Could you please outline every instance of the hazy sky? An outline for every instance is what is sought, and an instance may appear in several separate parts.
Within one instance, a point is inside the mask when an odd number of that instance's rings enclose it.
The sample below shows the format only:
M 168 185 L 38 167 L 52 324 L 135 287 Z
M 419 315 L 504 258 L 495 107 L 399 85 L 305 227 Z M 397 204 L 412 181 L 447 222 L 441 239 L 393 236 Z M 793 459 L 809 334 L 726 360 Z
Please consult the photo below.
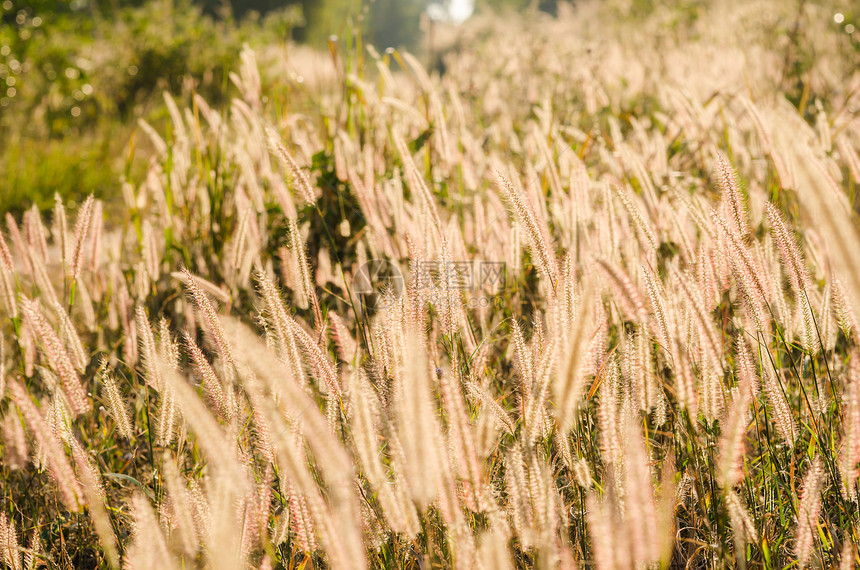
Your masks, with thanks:
M 447 11 L 440 5 L 435 5 L 431 4 L 428 9 L 428 13 L 431 18 L 438 20 L 451 20 L 457 23 L 461 23 L 470 17 L 474 9 L 474 4 L 475 0 L 450 0 Z
M 451 0 L 450 14 L 452 19 L 458 22 L 461 22 L 465 20 L 471 15 L 474 8 L 474 0 Z

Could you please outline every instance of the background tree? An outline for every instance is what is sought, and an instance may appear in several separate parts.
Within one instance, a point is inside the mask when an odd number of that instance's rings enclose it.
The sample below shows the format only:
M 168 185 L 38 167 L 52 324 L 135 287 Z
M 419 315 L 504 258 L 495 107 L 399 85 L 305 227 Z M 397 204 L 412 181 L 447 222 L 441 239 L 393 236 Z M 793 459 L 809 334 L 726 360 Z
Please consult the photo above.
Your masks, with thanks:
M 517 11 L 521 11 L 529 9 L 536 9 L 553 15 L 557 15 L 557 10 L 558 0 L 476 0 L 476 9 L 481 10 L 491 10 L 496 12 Z

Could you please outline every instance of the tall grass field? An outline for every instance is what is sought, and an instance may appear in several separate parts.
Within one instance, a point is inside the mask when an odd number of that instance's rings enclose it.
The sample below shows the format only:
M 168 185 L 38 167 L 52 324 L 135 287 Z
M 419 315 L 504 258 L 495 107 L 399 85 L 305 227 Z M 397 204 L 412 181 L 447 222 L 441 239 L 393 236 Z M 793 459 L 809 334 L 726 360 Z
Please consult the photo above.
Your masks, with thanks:
M 330 39 L 327 52 L 287 44 L 250 46 L 235 55 L 227 96 L 214 103 L 192 90 L 164 93 L 164 117 L 138 123 L 131 140 L 113 140 L 139 167 L 114 170 L 114 195 L 5 214 L 0 242 L 0 561 L 3 568 L 263 569 L 856 568 L 860 559 L 860 344 L 860 200 L 860 10 L 851 1 L 655 2 L 608 0 L 561 4 L 556 18 L 535 11 L 507 17 L 477 16 L 457 29 L 438 30 L 457 38 L 433 57 L 367 45 L 359 33 Z

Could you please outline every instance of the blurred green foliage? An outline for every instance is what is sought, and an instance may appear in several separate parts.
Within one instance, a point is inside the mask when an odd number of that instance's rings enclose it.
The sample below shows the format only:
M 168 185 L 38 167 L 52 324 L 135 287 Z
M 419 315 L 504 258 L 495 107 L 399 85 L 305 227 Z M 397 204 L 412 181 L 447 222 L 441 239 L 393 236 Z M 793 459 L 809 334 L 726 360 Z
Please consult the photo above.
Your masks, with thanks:
M 392 46 L 413 49 L 418 45 L 421 34 L 420 25 L 421 15 L 429 4 L 442 2 L 446 0 L 196 0 L 205 13 L 223 18 L 243 19 L 255 13 L 264 15 L 287 7 L 298 8 L 304 16 L 304 24 L 293 29 L 293 39 L 323 48 L 328 36 L 349 33 L 355 28 L 360 28 L 368 42 L 380 48 Z
M 18 211 L 34 203 L 44 203 L 56 193 L 73 200 L 92 191 L 101 196 L 118 195 L 119 173 L 124 169 L 125 151 L 138 118 L 156 116 L 162 111 L 162 90 L 180 94 L 195 91 L 216 103 L 229 93 L 228 72 L 235 67 L 243 42 L 282 42 L 302 20 L 299 8 L 292 7 L 269 13 L 264 19 L 253 13 L 239 21 L 208 16 L 189 0 L 157 0 L 146 2 L 62 2 L 42 0 L 22 2 L 0 1 L 0 126 L 5 134 L 0 143 L 0 167 L 7 174 L 0 179 L 0 211 Z

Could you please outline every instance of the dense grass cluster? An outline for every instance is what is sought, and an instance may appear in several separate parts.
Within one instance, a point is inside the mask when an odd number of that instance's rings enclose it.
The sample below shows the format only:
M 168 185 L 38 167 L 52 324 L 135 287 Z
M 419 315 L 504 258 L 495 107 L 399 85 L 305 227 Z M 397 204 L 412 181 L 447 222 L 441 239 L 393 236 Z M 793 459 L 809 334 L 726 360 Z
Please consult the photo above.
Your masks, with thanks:
M 860 431 L 860 256 L 853 204 L 860 175 L 860 78 L 852 12 L 805 2 L 733 2 L 654 9 L 618 1 L 585 3 L 558 16 L 471 22 L 440 73 L 431 74 L 410 54 L 342 42 L 323 55 L 286 56 L 282 48 L 244 52 L 232 79 L 242 96 L 223 106 L 164 96 L 171 120 L 165 130 L 141 123 L 148 173 L 121 183 L 121 198 L 6 217 L 0 240 L 0 434 L 0 561 L 8 567 L 249 568 L 573 568 L 854 566 L 858 559 Z M 403 278 L 382 281 L 369 266 Z

